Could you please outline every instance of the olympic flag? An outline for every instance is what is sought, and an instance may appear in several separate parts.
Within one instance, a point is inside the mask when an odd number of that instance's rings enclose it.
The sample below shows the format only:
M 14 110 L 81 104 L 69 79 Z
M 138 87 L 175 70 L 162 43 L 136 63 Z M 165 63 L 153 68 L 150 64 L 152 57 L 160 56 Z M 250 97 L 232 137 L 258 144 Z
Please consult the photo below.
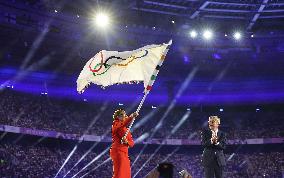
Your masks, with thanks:
M 168 50 L 172 43 L 172 40 L 167 43 L 155 45 L 148 45 L 138 49 L 137 50 L 120 52 L 116 51 L 109 51 L 103 50 L 98 53 L 93 57 L 86 63 L 77 80 L 77 91 L 82 94 L 86 88 L 92 83 L 99 85 L 104 88 L 105 87 L 116 84 L 133 83 L 144 82 L 145 91 L 150 91 L 158 73 L 168 51 Z

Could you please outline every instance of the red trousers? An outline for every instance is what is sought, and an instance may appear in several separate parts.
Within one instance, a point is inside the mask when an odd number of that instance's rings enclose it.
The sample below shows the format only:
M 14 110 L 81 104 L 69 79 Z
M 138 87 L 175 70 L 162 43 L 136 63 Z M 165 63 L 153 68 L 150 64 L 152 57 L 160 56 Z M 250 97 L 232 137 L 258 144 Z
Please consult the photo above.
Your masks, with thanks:
M 113 147 L 110 151 L 110 155 L 113 163 L 113 177 L 111 178 L 131 178 L 131 172 L 130 161 L 127 153 L 122 151 L 118 149 L 113 149 Z

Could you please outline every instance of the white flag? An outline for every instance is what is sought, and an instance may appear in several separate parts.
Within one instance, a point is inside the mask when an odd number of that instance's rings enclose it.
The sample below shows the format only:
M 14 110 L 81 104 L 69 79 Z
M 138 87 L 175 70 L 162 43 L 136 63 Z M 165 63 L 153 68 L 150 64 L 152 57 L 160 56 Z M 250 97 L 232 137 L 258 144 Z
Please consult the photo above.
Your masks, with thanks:
M 144 81 L 144 88 L 150 90 L 152 85 L 161 66 L 168 50 L 172 42 L 171 40 L 168 44 L 150 45 L 137 49 L 138 50 L 120 52 L 116 51 L 109 51 L 103 50 L 98 53 L 87 62 L 80 74 L 77 80 L 77 90 L 80 94 L 92 83 L 105 87 L 116 84 L 128 83 Z

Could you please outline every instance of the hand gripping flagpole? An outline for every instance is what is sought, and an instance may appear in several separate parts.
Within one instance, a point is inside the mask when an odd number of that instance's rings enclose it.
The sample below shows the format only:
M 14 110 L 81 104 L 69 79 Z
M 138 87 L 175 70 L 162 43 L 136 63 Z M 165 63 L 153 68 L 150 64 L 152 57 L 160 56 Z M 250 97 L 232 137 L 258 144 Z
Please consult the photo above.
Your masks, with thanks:
M 172 40 L 170 40 L 168 44 L 167 42 L 167 46 L 166 48 L 163 52 L 161 56 L 159 64 L 157 65 L 152 75 L 148 85 L 145 90 L 144 95 L 136 111 L 138 114 L 140 110 L 141 109 L 144 102 L 147 96 L 152 88 L 153 85 L 159 72 L 160 68 L 162 65 L 165 59 L 167 53 L 172 43 Z M 133 119 L 124 135 L 122 138 L 125 138 L 126 138 L 133 124 L 134 124 L 135 118 L 133 118 Z M 122 143 L 122 139 L 121 138 L 121 140 Z

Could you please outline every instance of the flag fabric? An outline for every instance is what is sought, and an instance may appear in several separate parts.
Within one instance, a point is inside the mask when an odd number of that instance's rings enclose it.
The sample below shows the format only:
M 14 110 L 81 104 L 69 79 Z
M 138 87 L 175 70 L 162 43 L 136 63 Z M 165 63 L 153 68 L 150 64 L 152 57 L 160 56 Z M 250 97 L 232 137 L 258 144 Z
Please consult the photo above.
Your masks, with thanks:
M 135 83 L 144 82 L 144 86 L 145 90 L 151 90 L 153 84 L 155 80 L 161 66 L 164 60 L 172 41 L 168 43 L 161 44 L 155 45 L 148 45 L 138 49 L 137 50 L 120 52 L 116 51 L 109 51 L 103 50 L 98 53 L 87 62 L 80 74 L 77 80 L 77 91 L 81 93 L 92 83 L 99 85 L 104 88 L 105 87 L 116 84 L 131 83 Z

